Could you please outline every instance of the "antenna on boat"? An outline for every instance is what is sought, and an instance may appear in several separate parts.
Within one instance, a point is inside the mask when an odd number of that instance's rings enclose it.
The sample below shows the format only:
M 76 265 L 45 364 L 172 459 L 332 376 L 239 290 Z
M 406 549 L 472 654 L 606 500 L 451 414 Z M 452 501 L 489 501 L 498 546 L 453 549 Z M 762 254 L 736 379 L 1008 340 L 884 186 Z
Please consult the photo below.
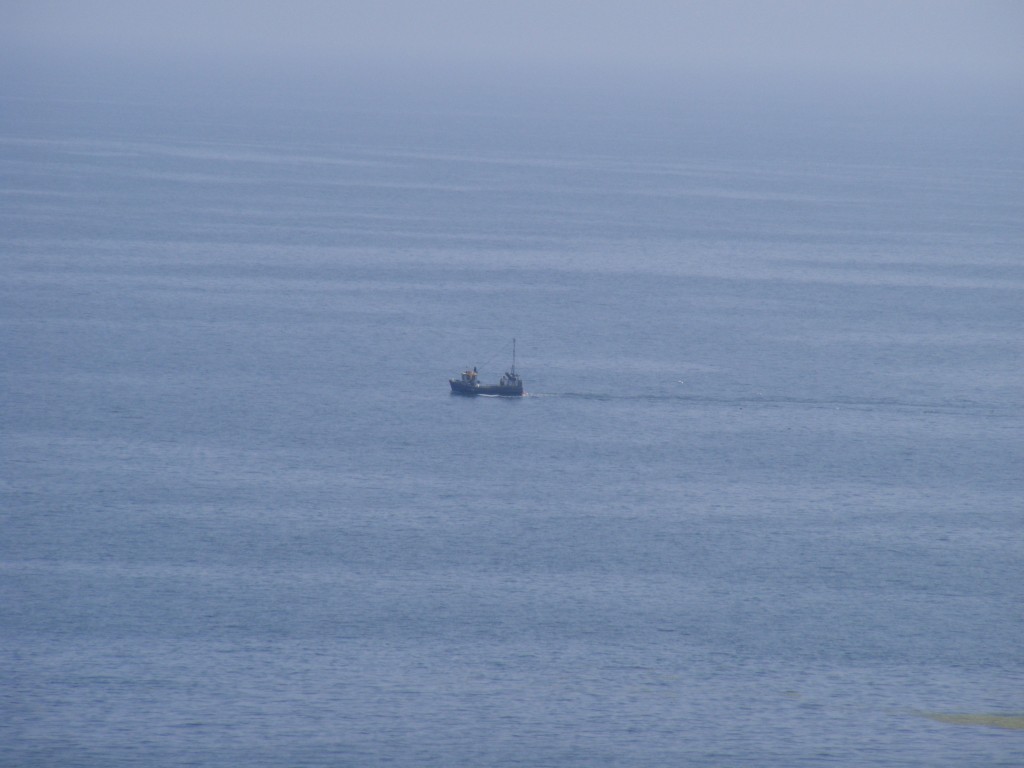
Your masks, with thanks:
M 513 360 L 511 372 L 515 375 L 516 348 L 516 340 L 517 339 L 513 338 Z

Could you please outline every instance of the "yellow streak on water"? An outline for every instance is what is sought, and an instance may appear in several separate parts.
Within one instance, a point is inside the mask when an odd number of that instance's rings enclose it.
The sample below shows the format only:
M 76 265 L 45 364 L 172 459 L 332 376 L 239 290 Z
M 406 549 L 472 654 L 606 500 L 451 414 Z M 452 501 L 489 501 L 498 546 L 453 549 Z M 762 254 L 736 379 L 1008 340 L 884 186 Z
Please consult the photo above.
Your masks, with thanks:
M 1017 730 L 1024 730 L 1024 715 L 965 714 L 918 713 L 922 716 L 939 722 L 958 725 L 968 725 L 990 727 Z

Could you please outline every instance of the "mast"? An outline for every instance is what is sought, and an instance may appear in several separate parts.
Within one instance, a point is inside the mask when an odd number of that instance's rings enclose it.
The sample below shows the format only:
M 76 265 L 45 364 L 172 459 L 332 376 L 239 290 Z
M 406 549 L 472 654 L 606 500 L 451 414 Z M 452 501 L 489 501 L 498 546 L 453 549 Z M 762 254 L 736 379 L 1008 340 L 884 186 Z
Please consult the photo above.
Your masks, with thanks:
M 514 337 L 513 342 L 513 360 L 512 367 L 511 371 L 514 376 L 515 372 L 516 350 L 516 340 Z

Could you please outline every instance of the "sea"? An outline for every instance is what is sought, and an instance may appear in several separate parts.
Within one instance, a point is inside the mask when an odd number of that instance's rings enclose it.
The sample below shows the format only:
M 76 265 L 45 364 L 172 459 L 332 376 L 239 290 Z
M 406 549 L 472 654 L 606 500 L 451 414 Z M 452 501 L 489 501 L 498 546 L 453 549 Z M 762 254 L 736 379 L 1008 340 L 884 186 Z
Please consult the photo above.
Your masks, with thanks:
M 240 92 L 205 100 L 114 92 L 98 95 L 6 94 L 0 115 L 0 766 L 637 766 L 791 768 L 798 766 L 1024 766 L 1024 156 L 1021 123 L 962 102 L 944 113 L 892 102 L 870 110 L 743 103 L 525 99 L 428 96 L 261 100 Z M 473 365 L 492 383 L 512 364 L 513 338 L 524 398 L 452 396 L 447 380 Z

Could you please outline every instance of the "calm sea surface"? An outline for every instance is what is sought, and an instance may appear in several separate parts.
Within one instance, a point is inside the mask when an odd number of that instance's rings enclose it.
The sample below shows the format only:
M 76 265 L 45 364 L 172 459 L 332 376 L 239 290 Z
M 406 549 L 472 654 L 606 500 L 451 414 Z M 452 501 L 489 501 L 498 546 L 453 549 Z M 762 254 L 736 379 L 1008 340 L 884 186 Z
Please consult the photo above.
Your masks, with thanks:
M 0 427 L 0 764 L 7 766 L 1018 766 L 1024 763 L 1024 554 L 1024 162 L 975 149 L 958 155 L 914 138 L 747 144 L 682 121 L 655 130 L 638 119 L 537 123 L 521 115 L 176 111 L 143 104 L 8 100 L 0 126 Z M 472 364 L 491 382 L 510 364 L 514 336 L 527 398 L 453 398 L 446 379 Z

